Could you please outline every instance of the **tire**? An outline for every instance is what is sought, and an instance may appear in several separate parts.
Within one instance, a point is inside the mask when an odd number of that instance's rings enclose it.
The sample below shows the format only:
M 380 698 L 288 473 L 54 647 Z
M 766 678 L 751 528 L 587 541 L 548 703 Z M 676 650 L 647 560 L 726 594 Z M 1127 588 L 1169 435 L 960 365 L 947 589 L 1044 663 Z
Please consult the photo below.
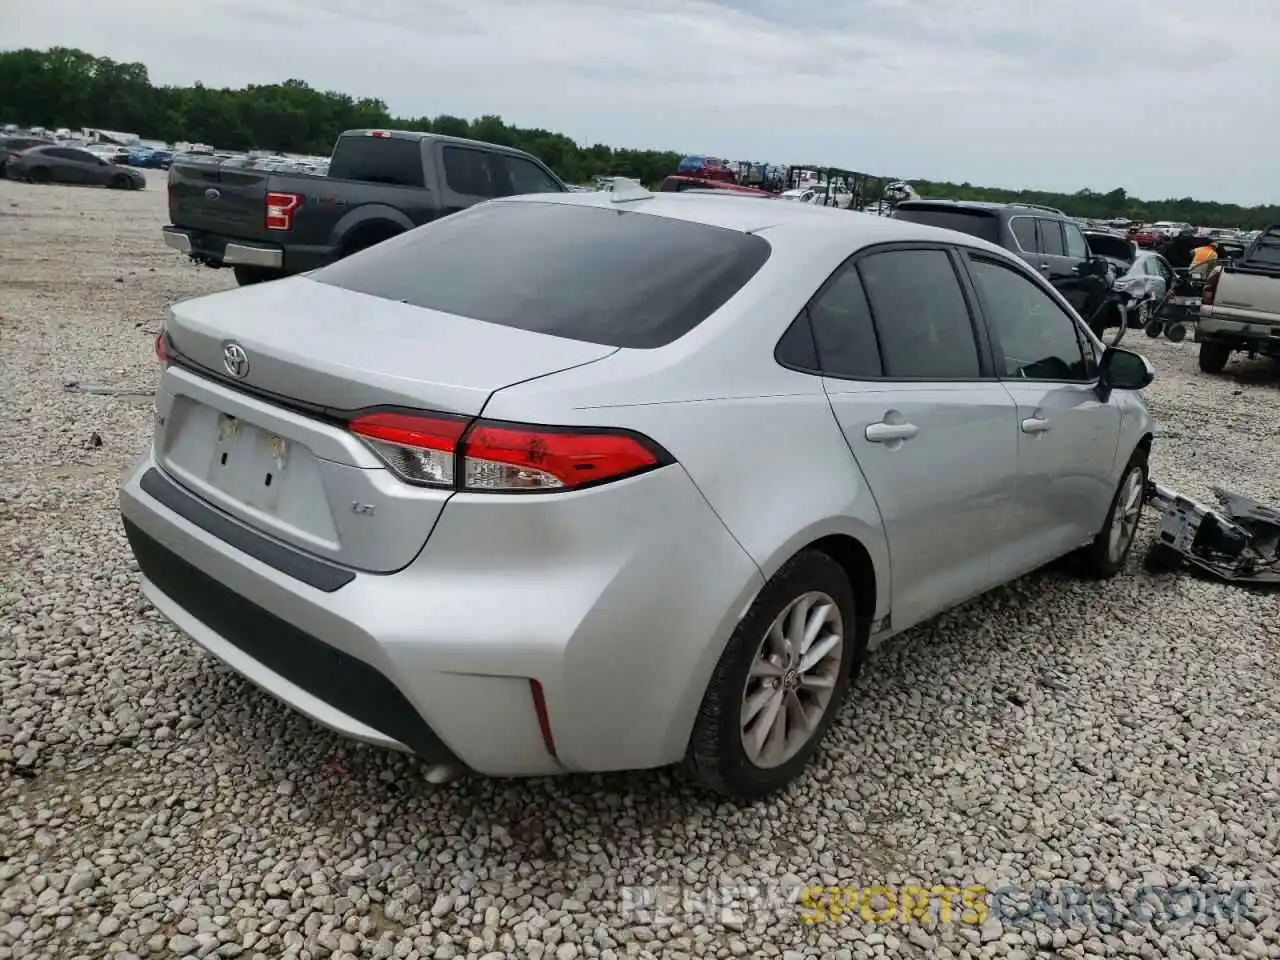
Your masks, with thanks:
M 1166 337 L 1172 342 L 1181 342 L 1186 338 L 1187 332 L 1186 325 L 1180 322 L 1173 322 L 1166 327 L 1165 332 Z
M 1145 334 L 1150 338 L 1154 339 L 1159 337 L 1163 331 L 1163 321 L 1153 320 L 1146 323 L 1143 329 Z
M 244 265 L 235 265 L 232 270 L 238 286 L 247 286 L 280 278 L 283 274 L 279 271 L 267 268 Z
M 1217 374 L 1222 372 L 1230 358 L 1232 350 L 1229 345 L 1209 341 L 1201 343 L 1198 358 L 1198 364 L 1200 371 L 1210 374 Z
M 29 178 L 33 183 L 40 184 L 49 184 L 51 180 L 50 174 L 47 168 L 38 167 L 30 171 Z
M 133 182 L 126 176 L 115 176 L 110 184 L 111 189 L 124 190 L 133 189 Z
M 1095 579 L 1106 579 L 1116 574 L 1124 567 L 1132 548 L 1145 504 L 1148 465 L 1146 452 L 1140 449 L 1135 451 L 1126 465 L 1102 527 L 1092 543 L 1081 552 L 1082 572 Z M 1113 531 L 1119 538 L 1114 546 L 1112 540 Z M 1136 490 L 1136 509 L 1132 506 Z
M 801 773 L 821 742 L 865 656 L 866 638 L 857 621 L 853 589 L 843 568 L 828 555 L 816 550 L 804 550 L 791 559 L 769 580 L 735 630 L 713 674 L 696 720 L 685 761 L 686 772 L 702 786 L 741 802 L 755 801 L 786 786 Z M 801 673 L 770 637 L 778 620 L 785 635 L 792 611 L 809 603 L 809 618 L 822 606 L 828 606 L 826 622 L 810 650 L 811 655 L 837 636 L 834 646 L 809 671 Z M 787 702 L 788 690 L 795 699 L 790 702 L 810 705 L 813 711 L 807 731 L 790 743 L 778 743 L 772 723 L 760 754 L 749 750 L 745 742 L 771 715 L 786 722 L 793 714 L 774 705 Z M 741 719 L 745 706 L 753 699 L 761 706 L 745 732 Z M 763 678 L 752 670 L 758 665 L 779 674 Z M 807 676 L 814 685 L 805 685 L 802 678 Z

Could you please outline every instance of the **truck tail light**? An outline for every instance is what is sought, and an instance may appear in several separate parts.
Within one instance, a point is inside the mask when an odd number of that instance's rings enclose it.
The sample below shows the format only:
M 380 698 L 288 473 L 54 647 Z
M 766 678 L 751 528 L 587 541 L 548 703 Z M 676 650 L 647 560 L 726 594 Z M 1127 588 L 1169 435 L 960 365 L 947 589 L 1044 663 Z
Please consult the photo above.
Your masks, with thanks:
M 303 198 L 300 194 L 289 193 L 267 192 L 265 200 L 266 208 L 265 225 L 268 230 L 288 231 L 292 229 L 294 212 L 301 205 Z
M 1202 305 L 1213 305 L 1216 293 L 1216 289 L 1220 279 L 1222 268 L 1218 267 L 1211 270 L 1204 284 L 1201 295 L 1201 301 Z
M 441 414 L 374 411 L 351 419 L 347 428 L 362 439 L 403 481 L 416 484 L 471 492 L 512 493 L 552 492 L 579 489 L 625 478 L 674 462 L 670 454 L 648 438 L 628 430 L 589 427 L 585 428 L 549 427 L 464 418 Z
M 166 332 L 162 329 L 157 335 L 155 339 L 154 348 L 157 362 L 164 366 L 168 365 L 170 357 L 169 358 L 168 340 Z

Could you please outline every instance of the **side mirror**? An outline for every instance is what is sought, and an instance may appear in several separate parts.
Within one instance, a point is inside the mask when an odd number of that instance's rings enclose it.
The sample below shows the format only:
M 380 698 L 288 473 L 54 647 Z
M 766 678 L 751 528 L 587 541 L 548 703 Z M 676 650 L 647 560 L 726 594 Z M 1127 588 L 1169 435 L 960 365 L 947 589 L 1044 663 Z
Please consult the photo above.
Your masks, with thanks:
M 1155 377 L 1155 370 L 1146 358 L 1135 352 L 1110 345 L 1105 351 L 1099 365 L 1099 386 L 1109 394 L 1112 389 L 1129 390 L 1142 390 L 1151 384 Z

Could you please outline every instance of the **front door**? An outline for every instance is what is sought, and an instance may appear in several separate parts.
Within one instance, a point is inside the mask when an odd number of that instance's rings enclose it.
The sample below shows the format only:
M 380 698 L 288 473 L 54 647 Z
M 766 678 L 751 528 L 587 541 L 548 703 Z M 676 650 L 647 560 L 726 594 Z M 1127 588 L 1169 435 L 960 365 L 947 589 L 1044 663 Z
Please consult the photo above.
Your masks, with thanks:
M 1077 321 L 1040 285 L 1011 265 L 976 253 L 966 255 L 970 272 L 990 333 L 999 377 L 1017 405 L 1018 475 L 1016 501 L 1009 537 L 995 563 L 1009 577 L 1028 571 L 1089 542 L 1101 529 L 1116 487 L 1120 413 L 1115 403 L 1100 401 L 1097 390 L 1097 364 Z
M 991 380 L 949 249 L 913 245 L 879 250 L 843 266 L 810 305 L 810 316 L 832 410 L 877 504 L 884 523 L 892 567 L 891 597 L 894 628 L 902 629 L 994 586 L 990 558 L 1005 537 L 1016 482 L 1017 430 L 1013 400 L 998 381 Z

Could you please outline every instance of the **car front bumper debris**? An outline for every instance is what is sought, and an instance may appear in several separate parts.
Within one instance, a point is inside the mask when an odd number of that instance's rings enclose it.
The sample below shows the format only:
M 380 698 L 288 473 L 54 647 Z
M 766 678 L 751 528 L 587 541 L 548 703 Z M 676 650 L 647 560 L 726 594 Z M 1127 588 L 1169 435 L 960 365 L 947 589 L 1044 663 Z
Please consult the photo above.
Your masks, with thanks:
M 1152 481 L 1147 488 L 1147 500 L 1164 512 L 1160 528 L 1147 556 L 1148 568 L 1169 569 L 1188 564 L 1224 581 L 1280 585 L 1280 511 L 1221 488 L 1212 490 L 1220 505 L 1216 508 L 1207 507 Z

